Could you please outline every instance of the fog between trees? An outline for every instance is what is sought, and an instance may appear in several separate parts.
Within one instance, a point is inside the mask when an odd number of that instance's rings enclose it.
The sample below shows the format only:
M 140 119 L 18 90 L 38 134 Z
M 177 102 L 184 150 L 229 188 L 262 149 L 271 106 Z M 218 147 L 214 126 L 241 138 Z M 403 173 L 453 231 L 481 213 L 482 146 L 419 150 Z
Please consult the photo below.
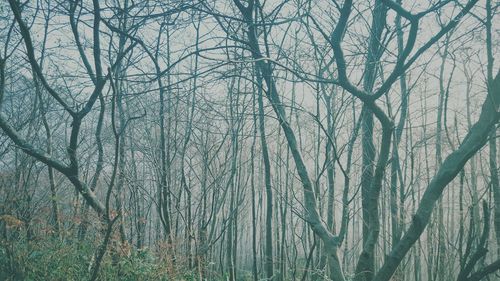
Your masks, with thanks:
M 263 1 L 249 0 L 217 1 L 47 0 L 25 1 L 0 1 L 0 280 L 330 280 L 339 281 L 438 280 L 500 280 L 500 200 L 498 136 L 500 115 L 499 28 L 499 2 L 488 0 L 401 0 L 339 1 L 307 0 Z

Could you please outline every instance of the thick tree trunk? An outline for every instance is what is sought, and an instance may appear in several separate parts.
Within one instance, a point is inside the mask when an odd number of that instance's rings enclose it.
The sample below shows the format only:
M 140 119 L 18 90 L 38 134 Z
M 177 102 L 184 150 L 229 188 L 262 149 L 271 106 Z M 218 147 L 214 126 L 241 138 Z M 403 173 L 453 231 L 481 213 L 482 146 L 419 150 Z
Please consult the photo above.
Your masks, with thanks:
M 355 281 L 366 281 L 371 280 L 375 271 L 375 266 L 376 254 L 375 249 L 378 239 L 380 225 L 378 215 L 378 197 L 380 190 L 385 164 L 383 149 L 389 153 L 391 136 L 386 134 L 392 134 L 392 128 L 382 124 L 383 130 L 382 134 L 387 136 L 382 138 L 378 162 L 383 166 L 380 175 L 375 175 L 375 147 L 373 142 L 374 118 L 371 108 L 365 104 L 363 108 L 362 125 L 362 165 L 361 188 L 363 226 L 363 249 L 357 264 Z M 385 27 L 387 9 L 381 0 L 376 0 L 373 9 L 373 16 L 369 41 L 368 51 L 363 79 L 363 88 L 365 92 L 370 93 L 372 92 L 377 75 L 378 63 L 381 53 L 382 33 Z
M 259 129 L 261 144 L 262 155 L 264 166 L 264 177 L 266 196 L 266 211 L 265 250 L 265 264 L 266 278 L 271 281 L 273 277 L 273 238 L 272 229 L 273 207 L 273 202 L 271 180 L 271 169 L 265 129 L 265 122 L 262 85 L 262 79 L 258 71 L 257 73 L 258 85 L 258 92 L 259 124 Z

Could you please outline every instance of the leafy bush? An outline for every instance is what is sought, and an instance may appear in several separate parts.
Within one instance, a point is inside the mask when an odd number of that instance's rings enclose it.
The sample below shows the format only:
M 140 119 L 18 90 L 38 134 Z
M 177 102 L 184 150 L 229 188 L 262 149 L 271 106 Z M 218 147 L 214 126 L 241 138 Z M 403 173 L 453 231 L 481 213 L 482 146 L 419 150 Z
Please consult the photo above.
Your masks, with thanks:
M 0 280 L 30 280 L 69 280 L 85 280 L 89 278 L 89 272 L 95 251 L 95 246 L 89 243 L 63 243 L 55 239 L 50 238 L 46 240 L 26 243 L 26 241 L 2 242 L 0 249 Z M 166 264 L 158 259 L 149 250 L 133 251 L 128 257 L 113 257 L 109 250 L 103 261 L 99 275 L 99 280 L 122 280 L 126 281 L 155 280 L 168 280 L 168 268 Z M 187 276 L 183 278 L 173 278 L 173 280 L 193 280 Z

